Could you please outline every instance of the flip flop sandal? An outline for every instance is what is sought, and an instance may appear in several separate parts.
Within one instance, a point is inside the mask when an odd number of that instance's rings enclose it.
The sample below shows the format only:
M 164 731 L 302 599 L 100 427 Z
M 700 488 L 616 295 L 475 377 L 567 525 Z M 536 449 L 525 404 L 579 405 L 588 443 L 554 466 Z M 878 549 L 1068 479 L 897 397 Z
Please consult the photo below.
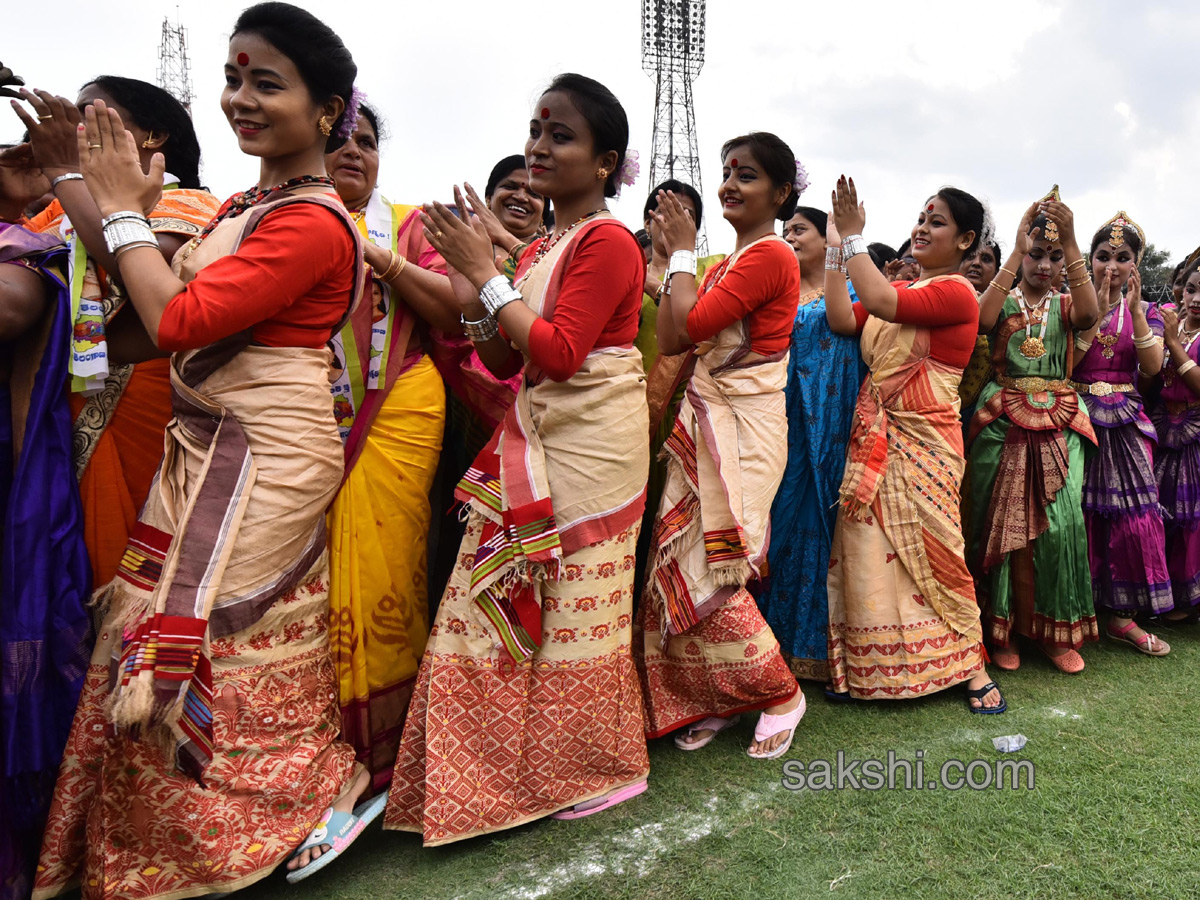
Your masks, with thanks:
M 762 742 L 784 731 L 789 732 L 786 741 L 771 752 L 754 754 L 748 747 L 747 755 L 755 759 L 773 759 L 782 756 L 791 746 L 796 728 L 806 711 L 806 698 L 802 694 L 799 703 L 793 711 L 778 715 L 761 713 L 755 728 L 755 742 Z
M 691 751 L 698 750 L 708 745 L 720 732 L 736 725 L 740 720 L 740 714 L 729 718 L 713 716 L 687 726 L 684 734 L 675 736 L 674 743 L 677 748 L 684 751 Z M 713 732 L 706 737 L 693 742 L 684 741 L 684 737 L 691 737 L 699 732 L 707 730 Z
M 383 792 L 356 807 L 352 814 L 328 809 L 305 840 L 288 859 L 294 858 L 308 848 L 327 845 L 331 848 L 305 866 L 288 872 L 285 879 L 290 883 L 297 883 L 325 867 L 339 856 L 359 836 L 366 826 L 383 812 L 387 801 L 387 792 Z
M 1156 657 L 1168 656 L 1171 646 L 1153 634 L 1144 631 L 1141 638 L 1134 638 L 1129 636 L 1129 632 L 1138 625 L 1134 620 L 1127 625 L 1114 631 L 1111 624 L 1107 625 L 1105 630 L 1108 636 L 1117 641 L 1129 644 L 1144 654 Z
M 966 692 L 968 699 L 968 708 L 971 713 L 985 715 L 997 715 L 1005 712 L 1007 708 L 1006 702 L 1001 694 L 1001 703 L 997 707 L 973 706 L 970 702 L 971 698 L 977 700 L 982 704 L 985 696 L 993 690 L 999 691 L 999 685 L 994 681 L 990 681 L 979 689 L 972 690 L 968 688 Z
M 554 813 L 551 817 L 558 820 L 572 820 L 585 817 L 613 807 L 625 801 L 644 793 L 648 787 L 648 783 L 645 779 L 599 797 L 576 805 L 568 809 Z

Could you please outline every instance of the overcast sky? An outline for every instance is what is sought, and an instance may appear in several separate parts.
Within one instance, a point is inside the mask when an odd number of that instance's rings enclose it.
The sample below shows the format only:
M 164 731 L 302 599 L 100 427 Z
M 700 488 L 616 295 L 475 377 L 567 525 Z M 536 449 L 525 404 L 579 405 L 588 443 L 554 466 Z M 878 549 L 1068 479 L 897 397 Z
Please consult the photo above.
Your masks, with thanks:
M 786 140 L 809 170 L 812 185 L 800 202 L 824 209 L 838 173 L 854 175 L 868 208 L 867 238 L 899 245 L 924 199 L 943 183 L 955 184 L 991 202 L 1007 253 L 1022 209 L 1057 182 L 1077 217 L 1081 242 L 1121 207 L 1145 228 L 1149 240 L 1180 258 L 1200 243 L 1200 229 L 1189 222 L 1200 196 L 1196 172 L 1200 132 L 1200 81 L 1185 68 L 1200 39 L 1200 3 L 1102 0 L 1012 0 L 986 4 L 936 0 L 907 4 L 861 0 L 846 4 L 769 0 L 708 0 L 706 64 L 694 86 L 710 249 L 730 250 L 734 233 L 717 218 L 716 190 L 722 141 L 746 130 L 771 130 Z M 520 6 L 462 0 L 410 3 L 358 4 L 301 2 L 341 34 L 359 64 L 359 84 L 388 121 L 379 183 L 391 200 L 412 203 L 449 196 L 450 185 L 466 179 L 481 189 L 493 163 L 523 149 L 529 115 L 542 88 L 557 72 L 577 71 L 601 80 L 620 98 L 631 120 L 631 146 L 643 153 L 643 177 L 614 204 L 618 215 L 636 229 L 648 183 L 654 94 L 640 61 L 640 2 L 599 4 L 562 0 Z M 100 73 L 155 80 L 163 15 L 176 16 L 176 6 L 144 0 L 110 2 L 58 0 L 37 20 L 29 3 L 5 21 L 2 61 L 34 86 L 72 96 L 85 81 Z M 244 2 L 206 0 L 177 8 L 189 36 L 195 119 L 204 155 L 204 180 L 222 198 L 256 181 L 256 161 L 242 156 L 218 106 L 228 35 Z M 0 141 L 20 136 L 19 121 L 9 111 L 0 118 Z

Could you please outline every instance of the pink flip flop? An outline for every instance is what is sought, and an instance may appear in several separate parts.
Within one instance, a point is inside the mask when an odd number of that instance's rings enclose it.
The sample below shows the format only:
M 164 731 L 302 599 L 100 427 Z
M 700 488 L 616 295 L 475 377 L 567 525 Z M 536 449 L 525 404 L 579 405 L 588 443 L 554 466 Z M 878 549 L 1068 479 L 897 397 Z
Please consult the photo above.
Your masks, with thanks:
M 588 816 L 610 808 L 639 795 L 647 790 L 648 784 L 647 780 L 643 780 L 553 814 L 552 818 L 559 820 L 572 820 Z
M 683 734 L 677 735 L 674 739 L 675 746 L 679 749 L 685 751 L 691 751 L 698 750 L 708 745 L 720 732 L 738 724 L 740 720 L 740 714 L 727 718 L 712 716 L 687 726 Z M 684 738 L 705 730 L 713 732 L 710 735 L 694 742 L 685 741 Z
M 773 751 L 765 754 L 756 754 L 747 749 L 747 755 L 755 759 L 772 759 L 780 757 L 789 749 L 794 737 L 795 730 L 806 711 L 806 699 L 802 694 L 796 709 L 791 712 L 779 715 L 773 715 L 763 712 L 760 716 L 755 728 L 755 742 L 761 742 L 785 730 L 789 732 L 787 740 Z

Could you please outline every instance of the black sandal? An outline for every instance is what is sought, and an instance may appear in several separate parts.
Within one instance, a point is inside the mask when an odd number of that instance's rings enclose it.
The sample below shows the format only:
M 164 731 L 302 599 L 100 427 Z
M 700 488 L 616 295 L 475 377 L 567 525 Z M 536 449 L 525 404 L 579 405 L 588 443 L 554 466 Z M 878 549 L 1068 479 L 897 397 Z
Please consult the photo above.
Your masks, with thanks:
M 968 699 L 968 709 L 973 714 L 992 715 L 1004 713 L 1008 707 L 1002 693 L 1000 705 L 994 707 L 986 707 L 982 705 L 984 697 L 993 690 L 999 691 L 999 685 L 994 681 L 990 681 L 979 689 L 974 690 L 967 688 L 966 692 Z M 970 703 L 971 698 L 977 700 L 982 704 L 977 708 Z

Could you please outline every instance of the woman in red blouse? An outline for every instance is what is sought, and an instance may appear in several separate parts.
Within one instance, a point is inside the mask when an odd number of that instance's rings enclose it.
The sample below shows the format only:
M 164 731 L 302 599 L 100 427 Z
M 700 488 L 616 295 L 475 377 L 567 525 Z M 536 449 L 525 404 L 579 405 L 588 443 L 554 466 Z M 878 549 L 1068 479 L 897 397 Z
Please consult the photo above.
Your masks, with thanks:
M 943 188 L 924 203 L 912 232 L 912 252 L 922 268 L 917 282 L 888 282 L 869 260 L 862 231 L 866 218 L 852 182 L 842 177 L 835 190 L 830 246 L 841 244 L 849 277 L 860 300 L 851 304 L 845 278 L 835 266 L 826 271 L 827 318 L 834 332 L 859 335 L 862 354 L 870 370 L 859 394 L 830 560 L 829 583 L 831 696 L 840 699 L 891 699 L 923 696 L 965 681 L 971 712 L 995 714 L 1006 708 L 998 686 L 987 677 L 979 613 L 972 579 L 966 567 L 960 517 L 960 489 L 965 465 L 957 388 L 974 347 L 980 313 L 974 289 L 959 272 L 963 258 L 987 240 L 983 204 L 956 188 Z
M 338 741 L 338 687 L 327 649 L 329 571 L 324 514 L 343 476 L 343 453 L 329 394 L 330 339 L 361 296 L 363 264 L 358 233 L 324 173 L 327 143 L 353 132 L 355 63 L 337 35 L 309 13 L 283 3 L 264 3 L 242 12 L 229 43 L 222 107 L 244 153 L 260 158 L 259 183 L 227 201 L 210 224 L 167 264 L 141 211 L 152 209 L 162 185 L 162 155 L 145 174 L 119 115 L 97 99 L 78 136 L 82 171 L 131 302 L 153 347 L 171 352 L 172 420 L 158 477 L 132 534 L 116 578 L 100 591 L 106 613 L 78 708 L 42 848 L 35 897 L 54 896 L 82 882 L 85 898 L 183 897 L 240 889 L 258 881 L 286 859 L 294 881 L 332 861 L 383 806 L 383 797 L 354 808 L 369 782 L 351 747 Z
M 491 440 L 459 483 L 456 496 L 466 504 L 466 530 L 421 663 L 394 771 L 384 828 L 420 832 L 427 846 L 506 829 L 543 816 L 577 819 L 644 792 L 649 768 L 638 684 L 630 649 L 635 550 L 649 465 L 647 405 L 640 354 L 634 349 L 643 283 L 643 256 L 635 237 L 607 211 L 605 199 L 616 195 L 629 133 L 625 112 L 611 92 L 590 78 L 566 73 L 556 78 L 534 106 L 526 149 L 530 188 L 553 202 L 557 227 L 522 254 L 513 286 L 496 269 L 492 241 L 480 220 L 465 223 L 440 204 L 425 208 L 426 236 L 450 266 L 464 328 L 486 366 L 500 379 L 522 372 L 519 391 Z
M 656 324 L 662 354 L 689 353 L 695 365 L 673 430 L 665 445 L 669 467 L 652 539 L 652 565 L 639 615 L 638 657 L 646 703 L 648 736 L 655 737 L 689 725 L 674 741 L 681 750 L 697 750 L 736 722 L 741 711 L 762 710 L 748 754 L 756 758 L 774 758 L 787 751 L 806 703 L 771 631 L 745 585 L 765 573 L 771 505 L 787 464 L 787 427 L 784 392 L 792 326 L 798 305 L 800 273 L 794 251 L 775 231 L 775 220 L 789 220 L 797 203 L 797 162 L 788 146 L 773 134 L 757 132 L 729 140 L 722 149 L 723 181 L 718 190 L 724 216 L 738 233 L 735 253 L 709 271 L 698 289 L 695 277 L 695 223 L 674 193 L 661 193 L 654 216 L 672 253 Z

